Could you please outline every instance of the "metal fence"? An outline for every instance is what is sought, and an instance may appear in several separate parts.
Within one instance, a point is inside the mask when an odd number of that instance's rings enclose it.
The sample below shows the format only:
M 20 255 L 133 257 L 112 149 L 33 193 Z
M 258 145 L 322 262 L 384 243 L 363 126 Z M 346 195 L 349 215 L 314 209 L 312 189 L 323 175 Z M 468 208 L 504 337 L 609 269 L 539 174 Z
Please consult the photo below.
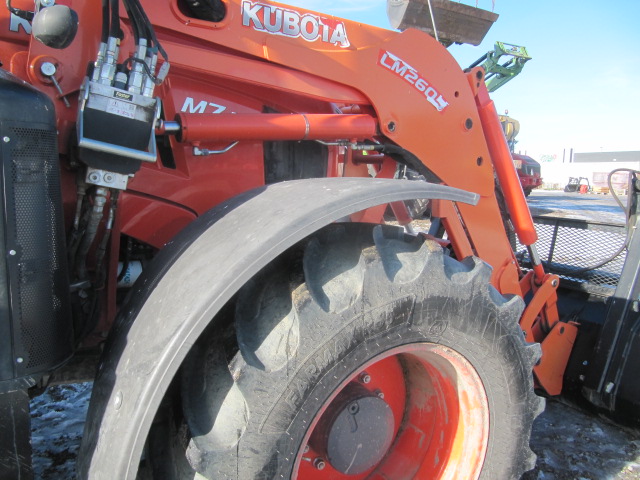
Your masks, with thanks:
M 599 223 L 573 219 L 536 216 L 534 220 L 539 238 L 537 249 L 547 271 L 559 275 L 563 285 L 595 294 L 608 296 L 614 294 L 626 257 L 626 250 L 618 253 L 624 244 L 626 235 L 625 226 L 620 224 Z M 531 265 L 527 249 L 516 240 L 515 245 L 516 254 L 524 269 Z

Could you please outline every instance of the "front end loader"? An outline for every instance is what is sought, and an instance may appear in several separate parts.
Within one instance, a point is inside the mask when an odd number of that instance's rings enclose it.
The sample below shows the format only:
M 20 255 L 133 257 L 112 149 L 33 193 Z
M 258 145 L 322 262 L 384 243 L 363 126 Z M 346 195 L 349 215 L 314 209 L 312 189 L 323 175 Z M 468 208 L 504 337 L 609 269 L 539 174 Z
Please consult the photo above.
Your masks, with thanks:
M 547 272 L 536 247 L 537 235 L 481 66 L 463 71 L 440 43 L 420 30 L 389 31 L 270 1 L 230 0 L 102 0 L 10 0 L 0 17 L 2 180 L 1 349 L 0 358 L 0 470 L 2 478 L 30 478 L 28 400 L 50 384 L 87 379 L 95 381 L 78 464 L 78 478 L 342 479 L 385 478 L 518 478 L 536 462 L 529 446 L 530 426 L 545 404 L 535 391 L 559 395 L 579 323 L 557 314 L 559 275 Z M 419 198 L 427 207 L 431 230 L 416 234 L 406 203 Z M 399 179 L 409 168 L 418 180 Z

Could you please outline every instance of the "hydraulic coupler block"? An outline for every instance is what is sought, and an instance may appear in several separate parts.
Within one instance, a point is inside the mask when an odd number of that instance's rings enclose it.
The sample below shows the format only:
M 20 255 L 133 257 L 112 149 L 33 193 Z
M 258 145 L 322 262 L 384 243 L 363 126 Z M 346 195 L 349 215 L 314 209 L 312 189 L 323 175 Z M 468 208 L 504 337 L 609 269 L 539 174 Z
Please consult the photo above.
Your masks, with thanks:
M 155 125 L 160 116 L 161 103 L 158 98 L 150 97 L 93 81 L 87 78 L 81 90 L 80 105 L 77 124 L 78 142 L 81 160 L 90 167 L 101 170 L 110 171 L 126 175 L 134 173 L 140 168 L 140 162 L 156 162 Z

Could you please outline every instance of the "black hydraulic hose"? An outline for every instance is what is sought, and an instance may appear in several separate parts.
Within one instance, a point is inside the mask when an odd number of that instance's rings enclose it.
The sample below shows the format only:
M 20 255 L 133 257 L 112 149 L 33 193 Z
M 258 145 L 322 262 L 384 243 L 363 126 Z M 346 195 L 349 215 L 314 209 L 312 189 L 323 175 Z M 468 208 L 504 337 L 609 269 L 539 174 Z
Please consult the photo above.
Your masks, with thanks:
M 101 42 L 105 44 L 108 42 L 109 30 L 109 17 L 110 11 L 109 4 L 109 0 L 102 0 L 102 23 Z
M 140 15 L 141 19 L 141 24 L 144 25 L 148 33 L 148 36 L 151 41 L 150 46 L 156 47 L 165 60 L 168 61 L 168 56 L 166 52 L 160 44 L 151 23 L 146 14 L 146 13 L 140 4 L 139 0 L 127 0 L 131 2 L 132 10 L 137 10 L 136 16 Z
M 11 0 L 6 0 L 6 5 L 9 11 L 13 14 L 21 18 L 30 22 L 32 21 L 35 15 L 34 12 L 24 10 L 16 8 L 11 6 Z
M 129 18 L 130 18 L 134 38 L 134 42 L 137 46 L 139 44 L 140 34 L 139 22 L 135 19 L 133 10 L 132 11 L 128 2 L 124 2 L 125 9 Z
M 109 33 L 110 37 L 120 38 L 121 33 L 120 29 L 119 8 L 119 0 L 110 0 L 111 19 L 110 24 L 110 31 Z
M 136 40 L 136 44 L 138 44 L 138 39 L 143 38 L 149 42 L 150 37 L 149 32 L 149 26 L 145 22 L 145 18 L 141 13 L 139 7 L 135 2 L 131 2 L 130 0 L 126 0 L 124 4 L 130 19 L 134 30 L 134 35 L 138 34 L 137 35 Z
M 416 155 L 405 149 L 396 145 L 390 144 L 383 144 L 385 145 L 376 146 L 375 150 L 393 159 L 393 160 L 414 170 L 425 177 L 426 181 L 430 183 L 441 183 L 442 180 L 423 164 Z

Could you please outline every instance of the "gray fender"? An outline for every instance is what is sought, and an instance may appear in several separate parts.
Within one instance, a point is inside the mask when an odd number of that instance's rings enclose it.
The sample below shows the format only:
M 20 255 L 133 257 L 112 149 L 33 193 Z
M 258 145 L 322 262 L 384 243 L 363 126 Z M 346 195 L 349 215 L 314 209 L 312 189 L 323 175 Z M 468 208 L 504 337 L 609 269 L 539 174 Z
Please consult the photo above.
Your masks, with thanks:
M 421 198 L 440 199 L 476 204 L 479 199 L 477 195 L 449 187 L 417 181 L 352 178 L 326 178 L 285 182 L 247 192 L 222 204 L 196 220 L 163 249 L 138 281 L 119 317 L 106 347 L 96 376 L 78 463 L 78 477 L 85 479 L 134 479 L 149 429 L 164 394 L 191 347 L 222 306 L 253 276 L 279 254 L 322 227 L 344 217 L 370 207 L 389 202 Z

